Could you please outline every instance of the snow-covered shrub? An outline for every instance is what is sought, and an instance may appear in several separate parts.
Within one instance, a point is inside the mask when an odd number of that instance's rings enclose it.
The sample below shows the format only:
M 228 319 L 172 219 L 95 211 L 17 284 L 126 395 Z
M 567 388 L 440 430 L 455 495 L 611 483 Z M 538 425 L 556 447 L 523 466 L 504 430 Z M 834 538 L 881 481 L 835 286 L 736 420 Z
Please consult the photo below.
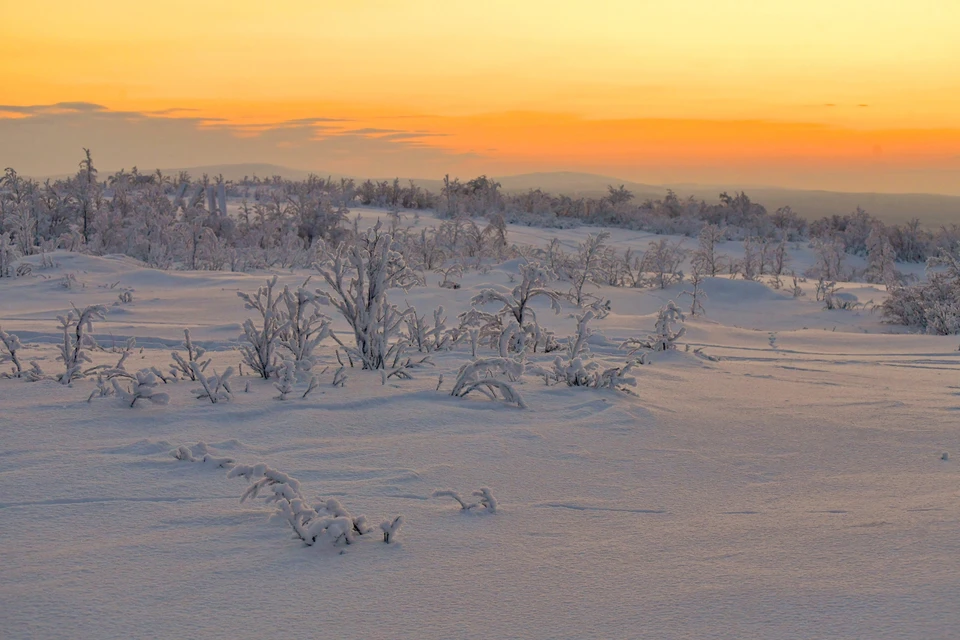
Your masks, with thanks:
M 514 287 L 510 295 L 491 289 L 484 289 L 470 301 L 475 306 L 483 305 L 492 302 L 497 302 L 503 305 L 498 315 L 509 314 L 521 326 L 530 321 L 536 321 L 535 313 L 529 304 L 536 297 L 545 297 L 550 300 L 551 306 L 556 314 L 561 310 L 560 303 L 560 297 L 558 293 L 546 287 L 550 277 L 550 272 L 536 263 L 528 263 L 520 266 L 521 283 Z
M 8 277 L 13 277 L 16 273 L 13 264 L 20 256 L 20 250 L 12 240 L 9 233 L 0 233 L 0 278 Z
M 492 289 L 484 289 L 470 301 L 478 306 L 497 301 L 503 306 L 495 313 L 490 313 L 474 308 L 460 315 L 460 332 L 470 335 L 471 328 L 479 329 L 478 339 L 489 344 L 504 358 L 511 353 L 522 353 L 526 350 L 549 352 L 560 348 L 551 332 L 541 327 L 530 304 L 533 299 L 539 297 L 548 298 L 555 313 L 560 312 L 560 294 L 546 287 L 550 272 L 536 263 L 529 263 L 520 266 L 521 281 L 508 295 Z
M 277 382 L 274 383 L 275 388 L 280 392 L 276 399 L 281 400 L 286 400 L 287 396 L 295 390 L 296 380 L 296 363 L 292 360 L 286 360 L 278 369 Z
M 426 322 L 426 317 L 418 315 L 415 308 L 411 307 L 405 317 L 405 321 L 407 328 L 407 340 L 412 347 L 416 347 L 419 352 L 428 353 L 452 349 L 459 341 L 463 335 L 459 328 L 447 328 L 444 306 L 439 306 L 433 313 L 433 322 L 432 326 Z
M 196 362 L 192 362 L 193 371 L 196 381 L 201 382 L 201 388 L 192 391 L 197 399 L 208 399 L 215 404 L 221 401 L 231 400 L 233 392 L 230 383 L 230 379 L 233 374 L 233 368 L 229 367 L 221 374 L 217 374 L 215 370 L 212 376 L 205 375 Z
M 591 359 L 587 341 L 592 332 L 588 327 L 588 323 L 593 317 L 592 311 L 587 311 L 577 317 L 577 333 L 567 340 L 567 358 L 556 357 L 550 370 L 538 367 L 532 371 L 543 376 L 548 385 L 552 381 L 562 383 L 572 387 L 604 388 L 619 389 L 625 386 L 636 386 L 636 379 L 627 375 L 634 365 L 628 364 L 623 367 L 601 369 L 599 364 Z
M 307 290 L 303 285 L 294 292 L 285 286 L 281 296 L 283 319 L 285 326 L 278 343 L 289 352 L 294 363 L 297 374 L 305 377 L 315 364 L 314 350 L 330 333 L 330 318 L 320 311 L 320 306 L 328 302 L 327 298 Z
M 174 458 L 186 462 L 201 463 L 214 468 L 219 468 L 230 470 L 236 465 L 235 460 L 229 457 L 221 457 L 215 456 L 210 452 L 209 447 L 206 443 L 201 441 L 192 447 L 181 445 L 170 453 Z
M 691 298 L 690 315 L 694 317 L 698 315 L 705 315 L 705 310 L 702 303 L 703 299 L 708 295 L 702 290 L 703 276 L 698 265 L 694 265 L 690 277 L 690 282 L 693 286 L 693 290 L 680 292 L 680 296 L 688 296 Z
M 276 296 L 274 290 L 277 283 L 277 276 L 274 276 L 254 294 L 238 292 L 238 296 L 244 300 L 245 308 L 257 311 L 260 315 L 259 325 L 255 325 L 252 319 L 246 319 L 243 324 L 243 338 L 248 342 L 240 347 L 244 362 L 265 379 L 269 379 L 277 369 L 279 362 L 277 351 L 281 337 L 287 332 L 289 321 L 284 315 L 279 306 L 284 296 Z
M 63 341 L 60 347 L 60 354 L 57 359 L 64 363 L 64 372 L 58 376 L 58 380 L 64 385 L 68 385 L 75 379 L 84 375 L 82 368 L 83 364 L 91 361 L 84 349 L 96 347 L 96 343 L 91 335 L 94 321 L 104 319 L 108 310 L 102 305 L 90 305 L 81 310 L 74 306 L 65 316 L 57 316 L 63 336 Z
M 475 360 L 460 367 L 450 395 L 461 398 L 476 390 L 493 400 L 497 399 L 497 392 L 506 403 L 515 404 L 520 408 L 526 408 L 523 398 L 511 383 L 520 379 L 524 370 L 524 364 L 506 357 Z M 499 379 L 493 376 L 500 374 L 506 376 L 509 381 Z
M 682 249 L 680 240 L 672 244 L 665 238 L 662 238 L 658 241 L 649 243 L 648 248 L 644 255 L 642 262 L 642 268 L 645 273 L 652 273 L 653 284 L 659 289 L 663 289 L 673 283 L 682 281 L 683 275 L 680 267 L 686 255 L 686 251 Z
M 471 494 L 480 500 L 476 502 L 468 502 L 462 498 L 460 494 L 455 491 L 449 490 L 438 490 L 432 493 L 432 497 L 450 497 L 460 504 L 462 510 L 476 513 L 480 512 L 495 513 L 498 505 L 497 499 L 493 496 L 489 488 L 484 487 Z
M 882 225 L 878 223 L 874 225 L 866 241 L 866 248 L 868 264 L 865 276 L 869 282 L 880 283 L 890 286 L 894 285 L 899 281 L 900 277 L 895 267 L 896 253 L 890 240 Z
M 0 328 L 0 345 L 4 346 L 0 353 L 0 365 L 9 361 L 12 365 L 11 377 L 21 378 L 23 372 L 21 363 L 18 354 L 22 349 L 22 345 L 18 337 L 5 331 Z
M 186 358 L 182 357 L 177 351 L 172 352 L 171 356 L 173 360 L 170 371 L 173 377 L 181 377 L 188 378 L 193 381 L 197 381 L 197 376 L 196 369 L 202 373 L 210 363 L 210 359 L 202 361 L 200 360 L 205 353 L 205 349 L 198 346 L 194 346 L 191 339 L 189 329 L 184 329 L 184 334 L 185 338 L 183 345 L 186 352 Z
M 144 369 L 135 373 L 131 387 L 126 387 L 118 382 L 118 378 L 112 378 L 111 382 L 117 395 L 132 408 L 138 400 L 145 400 L 160 405 L 166 405 L 169 401 L 169 395 L 155 391 L 158 383 L 156 375 L 148 369 Z
M 692 263 L 693 267 L 703 274 L 713 277 L 722 271 L 725 257 L 717 254 L 717 245 L 725 241 L 726 230 L 714 224 L 707 224 L 701 230 L 698 236 L 698 248 L 693 252 Z
M 636 338 L 631 338 L 623 344 L 621 348 L 628 348 L 632 354 L 644 349 L 658 352 L 676 349 L 676 341 L 685 334 L 685 327 L 681 326 L 675 330 L 674 326 L 684 321 L 685 317 L 675 302 L 671 300 L 659 310 L 654 334 L 650 335 L 646 339 Z
M 391 359 L 396 359 L 406 346 L 406 341 L 391 341 L 404 321 L 407 314 L 386 299 L 388 290 L 395 287 L 406 288 L 418 282 L 417 276 L 407 265 L 402 254 L 396 249 L 391 235 L 382 232 L 379 221 L 376 226 L 359 236 L 354 244 L 341 243 L 333 253 L 325 253 L 324 258 L 316 267 L 330 287 L 329 301 L 343 316 L 354 331 L 355 348 L 340 343 L 347 353 L 361 362 L 364 369 L 374 370 L 387 368 Z
M 568 296 L 578 307 L 583 307 L 585 300 L 584 286 L 588 284 L 598 284 L 602 279 L 602 260 L 606 246 L 606 242 L 610 236 L 609 232 L 601 232 L 597 234 L 589 234 L 584 242 L 579 243 L 575 262 L 568 270 L 573 286 Z
M 385 521 L 380 524 L 380 528 L 383 533 L 383 541 L 388 544 L 394 540 L 398 534 L 400 529 L 404 523 L 404 519 L 402 515 L 398 515 L 392 520 Z
M 227 474 L 228 478 L 238 477 L 246 479 L 251 483 L 241 497 L 241 502 L 258 497 L 262 491 L 268 492 L 264 499 L 269 504 L 276 504 L 278 514 L 288 522 L 297 537 L 310 547 L 322 541 L 335 545 L 342 543 L 348 546 L 360 536 L 366 535 L 373 530 L 364 515 L 352 516 L 337 499 L 329 499 L 312 505 L 301 495 L 301 482 L 260 462 L 254 465 L 236 464 Z M 395 526 L 384 529 L 384 542 L 391 542 L 403 521 L 399 515 L 393 522 Z

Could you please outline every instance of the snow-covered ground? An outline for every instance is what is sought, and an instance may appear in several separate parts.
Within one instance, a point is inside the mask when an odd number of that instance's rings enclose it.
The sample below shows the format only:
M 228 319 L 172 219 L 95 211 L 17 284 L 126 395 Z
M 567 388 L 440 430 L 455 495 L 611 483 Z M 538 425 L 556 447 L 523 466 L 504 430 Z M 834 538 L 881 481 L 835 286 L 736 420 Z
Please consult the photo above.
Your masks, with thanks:
M 305 399 L 276 400 L 274 384 L 247 375 L 234 382 L 234 400 L 216 404 L 194 398 L 190 381 L 163 385 L 170 404 L 127 407 L 114 397 L 88 399 L 96 384 L 89 378 L 73 382 L 0 380 L 0 638 L 366 637 L 395 638 L 960 638 L 960 429 L 960 356 L 956 337 L 912 335 L 886 325 L 870 309 L 824 311 L 809 282 L 801 299 L 759 283 L 719 278 L 705 281 L 707 317 L 689 318 L 679 347 L 636 369 L 635 394 L 555 386 L 529 374 L 517 386 L 529 408 L 448 395 L 457 369 L 471 358 L 467 344 L 435 357 L 437 367 L 413 371 L 414 380 L 381 380 L 380 374 L 353 369 L 344 388 L 330 385 L 336 361 L 330 340 L 321 346 L 321 386 Z M 110 349 L 135 336 L 138 348 L 126 367 L 167 366 L 187 327 L 218 369 L 238 365 L 240 324 L 248 316 L 236 291 L 254 291 L 269 275 L 150 270 L 125 257 L 95 257 L 57 252 L 55 268 L 36 269 L 33 277 L 0 280 L 0 325 L 24 342 L 24 357 L 56 373 L 57 317 L 73 305 L 112 305 L 93 331 L 106 350 L 91 353 L 96 364 L 117 362 Z M 375 524 L 402 513 L 406 522 L 395 544 L 303 545 L 263 501 L 239 501 L 247 484 L 211 464 L 183 462 L 170 453 L 183 444 L 202 454 L 202 442 L 213 456 L 268 464 L 300 480 L 305 498 L 335 498 Z M 592 325 L 591 351 L 605 364 L 625 363 L 619 343 L 652 332 L 658 308 L 687 288 L 687 283 L 663 290 L 603 288 L 614 311 Z M 484 286 L 510 287 L 519 265 L 514 261 L 465 275 L 457 291 L 436 284 L 393 295 L 428 314 L 441 303 L 452 320 Z M 452 500 L 430 497 L 437 488 L 468 493 L 486 485 L 500 501 L 496 513 L 463 513 Z M 510 242 L 542 245 L 556 236 L 570 249 L 591 229 L 559 231 L 510 227 Z M 562 339 L 574 331 L 573 307 L 557 315 L 538 303 L 539 320 Z M 843 284 L 859 302 L 883 300 L 882 286 Z M 611 243 L 642 248 L 655 236 L 617 230 Z M 791 266 L 799 272 L 811 261 L 806 248 L 796 247 Z M 281 283 L 299 285 L 308 272 L 279 274 Z M 133 289 L 134 302 L 113 304 L 124 289 Z M 65 273 L 76 274 L 72 289 L 60 285 Z

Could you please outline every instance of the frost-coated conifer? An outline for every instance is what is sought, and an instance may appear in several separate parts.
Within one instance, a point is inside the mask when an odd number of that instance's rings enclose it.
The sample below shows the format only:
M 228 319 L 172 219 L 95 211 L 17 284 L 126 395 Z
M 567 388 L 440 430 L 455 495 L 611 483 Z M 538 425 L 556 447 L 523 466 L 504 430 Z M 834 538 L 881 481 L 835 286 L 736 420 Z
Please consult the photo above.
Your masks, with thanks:
M 281 338 L 288 329 L 288 322 L 279 306 L 283 298 L 274 293 L 278 276 L 274 276 L 254 294 L 238 292 L 238 296 L 244 300 L 245 308 L 257 311 L 260 315 L 259 325 L 255 325 L 252 319 L 246 319 L 243 324 L 244 333 L 242 337 L 248 343 L 240 346 L 245 363 L 265 379 L 269 379 L 275 372 L 279 363 L 277 349 Z
M 102 305 L 90 305 L 81 310 L 74 306 L 65 316 L 57 316 L 63 335 L 63 341 L 60 347 L 60 354 L 57 359 L 64 363 L 65 370 L 58 378 L 61 384 L 69 385 L 74 379 L 83 376 L 82 365 L 92 361 L 83 349 L 96 347 L 96 343 L 91 334 L 94 320 L 103 320 L 108 310 Z

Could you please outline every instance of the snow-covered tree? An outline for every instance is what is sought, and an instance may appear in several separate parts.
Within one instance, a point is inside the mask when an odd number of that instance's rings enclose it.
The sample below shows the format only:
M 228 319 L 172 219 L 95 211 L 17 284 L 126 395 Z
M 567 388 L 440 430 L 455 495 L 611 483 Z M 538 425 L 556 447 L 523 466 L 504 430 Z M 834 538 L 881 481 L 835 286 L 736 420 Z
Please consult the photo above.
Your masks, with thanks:
M 690 315 L 694 317 L 698 315 L 705 315 L 705 311 L 702 302 L 707 296 L 702 288 L 703 278 L 699 265 L 694 265 L 690 277 L 690 282 L 693 287 L 693 291 L 682 291 L 679 296 L 688 296 L 691 298 Z
M 320 306 L 328 302 L 327 298 L 300 286 L 294 292 L 285 286 L 281 297 L 283 318 L 285 328 L 279 340 L 280 345 L 289 352 L 298 375 L 305 376 L 315 365 L 314 349 L 330 334 L 330 318 L 320 311 Z
M 722 271 L 722 257 L 717 254 L 717 245 L 725 241 L 726 230 L 714 224 L 707 224 L 702 228 L 698 237 L 698 247 L 694 252 L 692 260 L 693 265 L 703 274 L 713 277 Z
M 882 283 L 891 286 L 896 284 L 899 278 L 895 267 L 896 253 L 884 228 L 881 224 L 876 224 L 872 228 L 866 242 L 867 259 L 868 263 L 866 275 L 871 282 Z

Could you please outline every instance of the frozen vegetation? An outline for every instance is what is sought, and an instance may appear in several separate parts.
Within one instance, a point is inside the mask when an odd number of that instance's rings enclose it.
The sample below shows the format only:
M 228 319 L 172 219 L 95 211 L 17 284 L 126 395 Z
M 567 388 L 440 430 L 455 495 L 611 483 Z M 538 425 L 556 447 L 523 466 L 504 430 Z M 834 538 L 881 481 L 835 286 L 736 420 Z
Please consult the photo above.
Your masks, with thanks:
M 41 186 L 8 172 L 0 189 L 0 535 L 5 551 L 0 576 L 0 635 L 13 638 L 246 637 L 291 634 L 291 613 L 320 611 L 317 626 L 365 637 L 950 638 L 960 629 L 960 504 L 956 461 L 960 314 L 960 270 L 953 230 L 883 226 L 863 212 L 808 223 L 791 211 L 767 212 L 740 193 L 712 206 L 675 198 L 638 204 L 621 188 L 600 201 L 503 194 L 490 180 L 452 181 L 437 195 L 397 183 L 222 181 L 121 173 L 102 180 L 88 155 L 75 178 Z

